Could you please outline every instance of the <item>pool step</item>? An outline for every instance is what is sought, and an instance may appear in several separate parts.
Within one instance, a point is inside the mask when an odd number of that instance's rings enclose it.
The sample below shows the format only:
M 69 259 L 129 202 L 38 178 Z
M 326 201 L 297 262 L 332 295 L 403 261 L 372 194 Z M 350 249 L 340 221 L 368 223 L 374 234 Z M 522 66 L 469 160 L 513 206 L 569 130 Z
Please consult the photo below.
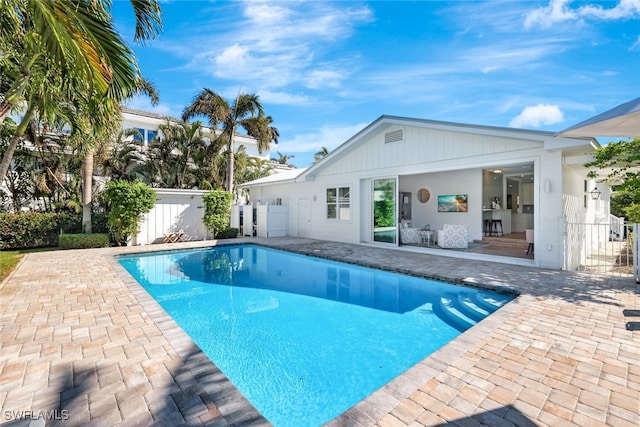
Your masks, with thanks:
M 434 306 L 434 310 L 439 317 L 446 323 L 458 330 L 462 332 L 468 329 L 477 323 L 476 321 L 464 314 L 463 310 L 460 306 L 455 295 L 451 294 L 446 294 L 440 298 L 439 303 Z
M 455 294 L 450 292 L 439 298 L 439 303 L 434 305 L 434 312 L 444 321 L 451 326 L 461 331 L 468 329 L 495 311 L 502 306 L 502 302 L 490 296 L 475 292 Z
M 473 293 L 472 298 L 473 302 L 486 311 L 490 314 L 494 312 L 500 308 L 505 302 L 500 302 L 491 296 L 485 294 L 479 293 Z
M 491 313 L 491 311 L 484 309 L 480 305 L 476 304 L 472 295 L 464 294 L 459 294 L 457 298 L 457 307 L 468 317 L 476 321 L 476 322 L 483 319 Z

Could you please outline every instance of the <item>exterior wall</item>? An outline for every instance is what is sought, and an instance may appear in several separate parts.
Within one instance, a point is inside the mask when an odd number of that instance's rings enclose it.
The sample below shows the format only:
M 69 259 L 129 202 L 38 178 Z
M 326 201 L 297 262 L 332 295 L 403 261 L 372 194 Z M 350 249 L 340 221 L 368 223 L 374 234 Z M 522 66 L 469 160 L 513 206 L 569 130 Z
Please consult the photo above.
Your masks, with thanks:
M 539 161 L 534 164 L 535 181 L 533 186 L 534 196 L 534 227 L 535 255 L 536 265 L 549 268 L 561 268 L 563 264 L 563 219 L 562 186 L 563 169 L 561 152 L 552 152 L 541 150 Z
M 608 186 L 600 185 L 593 179 L 586 177 L 586 171 L 566 168 L 563 184 L 563 202 L 565 218 L 564 262 L 564 269 L 574 270 L 584 263 L 587 257 L 594 251 L 598 249 L 598 243 L 609 241 L 609 226 L 610 220 L 609 203 L 611 191 Z M 599 199 L 593 200 L 590 193 L 596 187 L 602 191 Z M 603 226 L 592 227 L 591 224 L 603 224 Z
M 158 126 L 167 122 L 167 119 L 149 117 L 141 115 L 136 115 L 131 113 L 123 112 L 122 117 L 122 128 L 125 129 L 132 129 L 130 128 L 138 129 L 142 135 L 143 142 L 144 146 L 147 146 L 151 139 L 152 141 L 154 135 L 149 133 L 152 132 L 158 133 Z
M 431 229 L 441 229 L 444 224 L 466 224 L 469 228 L 469 240 L 481 239 L 483 235 L 482 207 L 487 202 L 483 200 L 483 170 L 501 166 L 532 164 L 534 168 L 533 197 L 533 225 L 536 245 L 535 264 L 541 267 L 562 268 L 564 257 L 564 212 L 563 195 L 565 174 L 570 171 L 563 163 L 562 150 L 546 150 L 544 144 L 550 135 L 523 133 L 523 138 L 511 138 L 486 134 L 478 134 L 413 126 L 380 126 L 368 135 L 347 143 L 341 151 L 301 176 L 304 182 L 274 183 L 250 188 L 251 201 L 273 202 L 279 198 L 289 207 L 289 235 L 352 243 L 371 242 L 372 211 L 371 206 L 371 180 L 382 178 L 397 178 L 397 192 L 410 192 L 412 196 L 412 224 L 418 227 L 430 224 Z M 326 188 L 350 186 L 351 218 L 347 221 L 327 220 L 326 215 Z M 437 212 L 437 195 L 468 194 L 468 213 Z M 404 135 L 403 141 L 385 143 L 385 132 L 402 128 Z M 416 193 L 421 187 L 430 190 L 431 199 L 423 205 L 416 200 Z M 308 229 L 302 229 L 300 218 L 308 201 L 311 210 Z
M 182 231 L 186 234 L 183 240 L 204 240 L 210 238 L 210 234 L 204 225 L 203 221 L 204 211 L 202 197 L 208 192 L 196 190 L 155 189 L 157 196 L 155 205 L 149 213 L 145 214 L 140 226 L 140 230 L 133 243 L 139 245 L 162 243 L 166 233 Z
M 425 164 L 431 164 L 430 170 L 447 170 L 467 168 L 487 162 L 495 164 L 496 160 L 513 158 L 515 152 L 525 157 L 527 151 L 538 151 L 542 146 L 544 140 L 536 141 L 513 139 L 507 138 L 405 126 L 400 126 L 404 132 L 404 141 L 388 143 L 384 141 L 385 131 L 377 132 L 367 141 L 355 147 L 322 170 L 323 175 L 361 173 L 375 170 L 381 174 L 394 174 L 401 168 L 403 174 L 419 173 L 425 170 Z M 396 128 L 388 128 L 386 132 Z
M 345 181 L 332 179 L 321 178 L 312 182 L 271 185 L 260 187 L 254 187 L 250 189 L 250 200 L 257 204 L 267 203 L 274 204 L 276 199 L 280 198 L 283 205 L 288 207 L 288 220 L 287 235 L 292 236 L 306 237 L 315 239 L 353 243 L 360 243 L 360 237 L 359 229 L 361 219 L 358 213 L 359 207 L 359 180 L 351 178 Z M 327 220 L 326 215 L 326 187 L 350 187 L 351 191 L 350 197 L 351 203 L 351 219 L 347 221 Z

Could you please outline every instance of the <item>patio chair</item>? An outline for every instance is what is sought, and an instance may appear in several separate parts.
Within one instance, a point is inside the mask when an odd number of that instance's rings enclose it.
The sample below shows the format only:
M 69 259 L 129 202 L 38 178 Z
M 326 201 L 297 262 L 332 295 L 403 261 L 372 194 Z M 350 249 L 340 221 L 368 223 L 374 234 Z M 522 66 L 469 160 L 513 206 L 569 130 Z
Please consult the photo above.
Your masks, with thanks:
M 526 253 L 528 255 L 530 251 L 533 255 L 534 251 L 534 230 L 532 229 L 525 229 L 525 235 L 527 244 L 528 242 L 528 247 Z
M 404 222 L 399 222 L 400 238 L 400 244 L 420 244 L 420 237 L 419 232 L 418 234 L 419 229 L 410 227 Z
M 182 230 L 178 230 L 180 231 L 169 231 L 165 233 L 164 232 L 164 236 L 163 243 L 170 243 L 182 242 L 186 241 L 184 240 L 186 236 L 184 231 Z
M 437 235 L 437 245 L 442 248 L 449 248 L 453 249 L 468 248 L 468 225 L 455 225 L 445 224 L 442 230 L 438 230 Z

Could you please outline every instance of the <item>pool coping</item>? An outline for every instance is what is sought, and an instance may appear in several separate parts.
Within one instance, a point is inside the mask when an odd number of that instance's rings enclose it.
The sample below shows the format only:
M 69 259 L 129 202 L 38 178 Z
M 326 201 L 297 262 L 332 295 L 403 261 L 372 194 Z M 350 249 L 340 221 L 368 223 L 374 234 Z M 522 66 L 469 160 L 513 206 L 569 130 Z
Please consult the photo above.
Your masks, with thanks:
M 260 242 L 234 239 L 229 241 L 202 242 L 202 246 L 174 248 L 130 247 L 126 253 L 106 255 L 107 260 L 115 271 L 182 358 L 187 359 L 187 353 L 192 357 L 193 349 L 197 348 L 203 357 L 209 360 L 211 368 L 204 371 L 199 377 L 206 379 L 202 384 L 205 391 L 212 397 L 223 417 L 229 422 L 235 425 L 270 425 L 268 420 L 258 411 L 176 322 L 144 288 L 131 275 L 118 261 L 119 257 L 215 248 L 221 246 L 233 246 L 250 245 L 279 250 L 292 253 L 416 277 L 484 290 L 494 291 L 514 296 L 514 299 L 443 346 L 438 349 L 410 368 L 369 395 L 364 399 L 337 417 L 324 424 L 328 426 L 339 426 L 355 424 L 359 426 L 373 425 L 380 418 L 391 411 L 396 405 L 416 391 L 421 385 L 440 372 L 448 361 L 458 357 L 469 348 L 481 340 L 483 334 L 493 329 L 502 321 L 512 315 L 512 304 L 522 298 L 518 291 L 509 287 L 492 284 L 485 284 L 469 278 L 449 277 L 439 274 L 422 274 L 401 268 L 391 269 L 382 267 L 374 263 L 352 262 L 342 258 L 305 250 L 285 248 L 268 244 L 264 241 Z M 234 417 L 238 412 L 242 413 L 243 417 Z
M 5 416 L 26 417 L 33 410 L 69 411 L 71 425 L 173 425 L 242 426 L 270 424 L 234 388 L 212 362 L 118 263 L 117 255 L 201 248 L 247 243 L 312 255 L 359 265 L 374 265 L 386 271 L 416 271 L 415 275 L 516 290 L 521 295 L 327 424 L 378 427 L 458 424 L 521 425 L 554 425 L 636 427 L 640 389 L 640 332 L 626 331 L 624 309 L 640 310 L 640 286 L 633 279 L 511 265 L 486 259 L 462 260 L 393 248 L 286 237 L 282 238 L 250 238 L 130 247 L 28 253 L 10 276 L 0 284 L 0 376 L 0 403 Z M 12 425 L 27 425 L 28 418 L 15 419 Z
M 219 246 L 227 246 L 226 243 L 217 243 L 197 247 L 155 250 L 143 250 L 139 252 L 129 252 L 121 254 L 105 255 L 107 261 L 157 326 L 176 351 L 178 356 L 189 363 L 194 357 L 194 349 L 198 350 L 195 359 L 202 363 L 202 358 L 206 358 L 209 366 L 192 367 L 200 371 L 194 376 L 211 398 L 226 421 L 233 425 L 246 425 L 257 426 L 270 424 L 260 413 L 220 370 L 217 366 L 200 348 L 193 340 L 144 288 L 141 284 L 137 282 L 118 260 L 119 257 L 165 252 L 174 252 L 204 249 Z

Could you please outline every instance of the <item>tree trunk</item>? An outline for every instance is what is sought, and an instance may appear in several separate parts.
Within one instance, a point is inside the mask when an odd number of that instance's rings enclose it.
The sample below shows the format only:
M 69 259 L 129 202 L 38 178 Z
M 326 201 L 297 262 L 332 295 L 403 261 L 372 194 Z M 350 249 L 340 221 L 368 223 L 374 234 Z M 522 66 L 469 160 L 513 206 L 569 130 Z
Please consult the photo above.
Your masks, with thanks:
M 8 115 L 10 111 L 11 107 L 11 104 L 5 100 L 6 101 L 0 102 L 0 125 L 2 125 L 5 119 Z
M 24 115 L 22 120 L 16 129 L 15 133 L 9 144 L 0 164 L 0 185 L 4 182 L 12 161 L 14 153 L 22 137 L 25 133 L 29 123 L 34 113 L 34 107 L 30 105 Z
M 82 205 L 83 209 L 82 224 L 83 232 L 87 234 L 92 234 L 92 228 L 91 213 L 92 191 L 93 159 L 93 150 L 88 150 L 84 155 L 82 161 Z
M 230 140 L 228 146 L 228 159 L 227 182 L 227 191 L 233 194 L 234 188 L 233 189 L 234 183 L 234 143 L 235 129 L 232 129 L 230 133 Z

